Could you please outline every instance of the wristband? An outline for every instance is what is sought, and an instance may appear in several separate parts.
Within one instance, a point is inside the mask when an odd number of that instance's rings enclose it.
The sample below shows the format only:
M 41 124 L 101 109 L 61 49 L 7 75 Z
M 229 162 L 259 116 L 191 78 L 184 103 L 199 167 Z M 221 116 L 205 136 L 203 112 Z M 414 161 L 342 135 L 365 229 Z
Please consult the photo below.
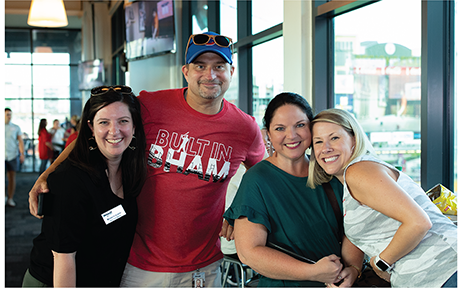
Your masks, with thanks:
M 394 264 L 390 265 L 385 261 L 379 257 L 379 255 L 378 254 L 375 258 L 375 262 L 374 263 L 376 267 L 380 270 L 384 272 L 386 272 L 390 273 L 393 268 L 394 268 Z

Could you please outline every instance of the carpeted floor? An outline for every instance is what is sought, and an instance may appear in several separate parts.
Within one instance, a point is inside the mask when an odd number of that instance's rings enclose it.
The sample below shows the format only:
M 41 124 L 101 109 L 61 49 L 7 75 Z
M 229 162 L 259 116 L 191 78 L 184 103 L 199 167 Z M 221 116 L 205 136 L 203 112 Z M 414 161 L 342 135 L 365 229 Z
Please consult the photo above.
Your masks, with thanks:
M 38 177 L 38 173 L 17 173 L 17 185 L 14 199 L 16 203 L 16 207 L 5 207 L 5 287 L 20 287 L 22 284 L 22 279 L 26 270 L 29 265 L 29 257 L 32 246 L 32 240 L 39 234 L 41 227 L 41 220 L 34 217 L 29 213 L 28 194 L 35 181 Z

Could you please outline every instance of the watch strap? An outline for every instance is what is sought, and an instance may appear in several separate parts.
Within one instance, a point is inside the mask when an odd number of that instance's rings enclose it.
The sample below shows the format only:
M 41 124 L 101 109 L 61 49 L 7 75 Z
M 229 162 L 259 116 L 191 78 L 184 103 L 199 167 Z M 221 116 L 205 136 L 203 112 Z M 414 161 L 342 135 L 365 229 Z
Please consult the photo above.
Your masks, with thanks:
M 394 264 L 390 265 L 385 261 L 378 256 L 380 255 L 377 255 L 375 259 L 375 263 L 374 263 L 376 267 L 380 270 L 384 272 L 386 272 L 390 273 L 393 268 L 394 268 Z

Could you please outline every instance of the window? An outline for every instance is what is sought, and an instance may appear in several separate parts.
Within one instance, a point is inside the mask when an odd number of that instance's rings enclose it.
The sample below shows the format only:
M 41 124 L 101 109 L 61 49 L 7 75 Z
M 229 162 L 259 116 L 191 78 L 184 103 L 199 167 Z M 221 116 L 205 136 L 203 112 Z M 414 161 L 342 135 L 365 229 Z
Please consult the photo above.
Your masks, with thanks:
M 221 34 L 230 37 L 234 42 L 238 42 L 237 28 L 238 30 L 237 13 L 237 0 L 220 0 L 220 18 Z
M 421 121 L 421 4 L 420 0 L 406 0 L 397 2 L 399 9 L 395 9 L 395 1 L 381 1 L 357 10 L 338 16 L 334 18 L 335 40 L 334 106 L 348 111 L 356 116 L 381 159 L 401 169 L 415 181 L 420 183 Z M 391 21 L 387 18 L 391 13 Z
M 313 39 L 314 54 L 313 59 L 313 103 L 317 111 L 336 106 L 351 110 L 365 127 L 373 118 L 386 117 L 382 125 L 391 123 L 390 118 L 402 118 L 404 114 L 410 117 L 398 122 L 389 132 L 388 139 L 397 139 L 392 143 L 376 140 L 374 144 L 382 155 L 386 147 L 390 147 L 389 155 L 398 155 L 398 159 L 384 159 L 397 166 L 405 166 L 405 171 L 421 184 L 426 191 L 439 183 L 454 190 L 455 153 L 454 140 L 455 115 L 454 66 L 454 1 L 425 1 L 365 0 L 348 2 L 334 1 L 333 5 L 325 0 L 314 0 L 313 5 L 315 13 Z M 353 25 L 346 26 L 344 21 L 352 15 L 356 16 L 354 23 L 359 23 L 360 34 L 365 35 L 368 27 L 373 28 L 373 39 L 358 40 Z M 408 150 L 410 144 L 418 145 L 420 142 L 420 149 Z M 388 38 L 386 32 L 379 27 L 392 32 L 392 36 Z M 421 42 L 420 50 L 412 43 Z M 399 23 L 398 28 L 392 28 L 394 23 Z M 419 35 L 421 40 L 410 40 Z M 404 128 L 404 133 L 393 133 Z M 417 135 L 417 124 L 420 128 L 420 135 Z M 369 137 L 372 131 L 367 126 Z M 414 30 L 405 30 L 410 26 Z M 418 160 L 420 168 L 416 168 Z M 378 71 L 380 75 L 373 75 Z
M 5 70 L 9 72 L 5 74 L 5 107 L 11 108 L 13 113 L 12 123 L 19 125 L 22 131 L 26 147 L 26 160 L 20 170 L 26 172 L 38 171 L 39 162 L 38 158 L 37 131 L 40 119 L 44 118 L 48 120 L 47 129 L 51 128 L 53 120 L 58 119 L 62 125 L 66 125 L 73 114 L 80 115 L 82 109 L 81 94 L 78 88 L 78 63 L 81 58 L 81 31 L 75 30 L 49 29 L 45 30 L 35 29 L 5 29 Z
M 252 0 L 252 34 L 256 34 L 262 31 L 272 27 L 278 24 L 283 22 L 283 18 L 284 2 L 283 0 L 268 1 L 264 0 Z
M 207 2 L 209 2 L 205 0 L 203 1 L 198 1 L 192 5 L 193 9 L 192 18 L 192 33 L 195 34 L 203 33 L 208 31 L 208 11 L 209 7 Z
M 283 55 L 283 37 L 278 38 L 253 47 L 253 98 L 253 115 L 261 128 L 263 127 L 262 121 L 267 105 L 275 96 L 283 91 L 283 78 L 284 72 L 283 57 L 275 57 L 273 51 L 276 51 L 276 55 Z
M 221 33 L 232 38 L 234 43 L 234 54 L 233 59 L 236 70 L 233 76 L 232 84 L 225 97 L 229 101 L 233 103 L 245 112 L 255 117 L 259 125 L 262 125 L 262 119 L 266 106 L 271 99 L 283 89 L 283 47 L 282 28 L 284 0 L 269 1 L 255 0 L 249 1 L 221 0 L 219 9 Z M 279 57 L 273 55 L 281 55 Z
M 238 107 L 239 103 L 238 94 L 238 85 L 239 81 L 238 66 L 238 56 L 235 52 L 233 55 L 233 65 L 235 68 L 229 88 L 225 94 L 225 99 L 231 103 L 232 103 Z

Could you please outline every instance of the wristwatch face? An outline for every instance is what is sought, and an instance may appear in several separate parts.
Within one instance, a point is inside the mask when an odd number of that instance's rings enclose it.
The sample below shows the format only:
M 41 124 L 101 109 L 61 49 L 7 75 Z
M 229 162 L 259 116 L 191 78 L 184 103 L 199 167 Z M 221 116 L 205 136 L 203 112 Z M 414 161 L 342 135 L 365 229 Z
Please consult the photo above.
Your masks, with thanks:
M 384 271 L 388 270 L 389 266 L 381 260 L 380 259 L 377 263 L 376 261 L 376 266 L 383 271 Z

